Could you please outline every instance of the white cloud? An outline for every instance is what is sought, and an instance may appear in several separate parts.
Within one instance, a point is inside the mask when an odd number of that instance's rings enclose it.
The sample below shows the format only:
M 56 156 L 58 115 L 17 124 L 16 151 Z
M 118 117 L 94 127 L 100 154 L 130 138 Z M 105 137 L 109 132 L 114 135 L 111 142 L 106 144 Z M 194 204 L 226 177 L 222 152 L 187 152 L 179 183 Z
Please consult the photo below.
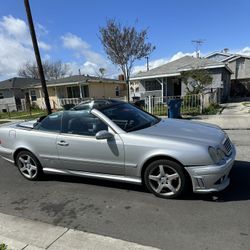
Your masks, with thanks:
M 196 52 L 189 53 L 185 53 L 180 51 L 178 52 L 172 56 L 168 58 L 162 58 L 154 60 L 149 62 L 149 69 L 152 69 L 160 66 L 172 61 L 176 60 L 180 58 L 188 55 L 191 56 L 196 56 Z M 147 67 L 146 63 L 143 65 L 139 65 L 134 67 L 133 70 L 132 74 L 134 75 L 140 72 L 146 71 Z
M 89 49 L 90 45 L 86 42 L 84 41 L 79 37 L 71 33 L 68 33 L 61 37 L 61 38 L 63 42 L 63 46 L 68 49 L 71 49 L 79 51 L 84 50 L 85 50 Z
M 235 52 L 235 53 L 247 56 L 250 56 L 250 47 L 246 47 L 244 48 L 239 50 Z
M 34 54 L 28 27 L 25 22 L 21 19 L 15 18 L 11 16 L 3 16 L 0 20 L 0 79 L 5 79 L 11 77 L 16 76 L 21 65 L 28 61 L 34 61 Z M 50 49 L 50 45 L 42 41 L 39 41 L 39 44 L 42 50 L 48 51 Z
M 80 68 L 82 74 L 97 75 L 101 67 L 105 68 L 107 73 L 106 77 L 117 77 L 118 75 L 118 71 L 114 65 L 113 65 L 100 54 L 92 50 L 90 44 L 85 41 L 81 38 L 71 33 L 68 33 L 61 37 L 63 44 L 64 47 L 73 51 L 74 51 L 75 55 L 78 59 L 82 57 L 85 62 L 81 64 L 76 62 L 68 62 L 69 66 L 73 69 L 73 74 L 75 71 L 77 74 Z

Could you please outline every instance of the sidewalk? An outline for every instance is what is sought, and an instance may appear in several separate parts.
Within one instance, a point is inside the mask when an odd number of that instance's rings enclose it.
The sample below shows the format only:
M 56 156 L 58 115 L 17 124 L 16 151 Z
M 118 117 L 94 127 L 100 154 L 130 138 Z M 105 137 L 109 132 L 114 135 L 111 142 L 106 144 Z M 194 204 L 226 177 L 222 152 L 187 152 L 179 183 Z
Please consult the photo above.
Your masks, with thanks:
M 51 250 L 59 249 L 64 250 L 74 250 L 78 249 L 91 250 L 110 250 L 108 249 L 117 250 L 155 250 L 158 248 L 149 247 L 130 242 L 85 232 L 39 222 L 0 213 L 0 244 L 4 243 L 4 244 L 8 245 L 8 249 L 15 250 L 42 250 L 46 249 Z
M 193 121 L 209 123 L 217 125 L 221 127 L 222 129 L 227 130 L 243 130 L 250 129 L 250 114 L 246 114 L 242 115 L 213 115 L 201 116 L 186 118 Z

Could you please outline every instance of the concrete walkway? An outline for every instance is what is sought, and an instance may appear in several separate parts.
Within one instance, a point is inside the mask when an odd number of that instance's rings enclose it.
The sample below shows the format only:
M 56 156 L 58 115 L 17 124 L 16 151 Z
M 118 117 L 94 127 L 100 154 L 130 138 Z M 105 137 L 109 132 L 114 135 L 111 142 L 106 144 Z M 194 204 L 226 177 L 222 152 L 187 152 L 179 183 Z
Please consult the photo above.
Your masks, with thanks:
M 103 236 L 62 227 L 52 225 L 40 222 L 0 213 L 0 244 L 5 243 L 8 247 L 8 249 L 15 250 L 42 250 L 46 249 L 51 250 L 57 249 L 68 250 L 84 249 L 85 250 L 95 250 L 99 249 L 106 250 L 112 249 L 113 250 L 153 250 L 158 248 L 149 247 L 130 242 Z
M 188 118 L 189 120 L 201 122 L 208 123 L 220 126 L 222 129 L 227 130 L 246 130 L 250 129 L 250 114 L 248 115 L 215 115 L 201 116 Z
M 190 120 L 208 123 L 214 124 L 220 126 L 222 129 L 227 130 L 241 130 L 250 129 L 250 102 L 233 102 L 235 103 L 230 103 L 220 104 L 223 108 L 221 113 L 217 115 L 210 115 L 193 117 L 189 117 Z

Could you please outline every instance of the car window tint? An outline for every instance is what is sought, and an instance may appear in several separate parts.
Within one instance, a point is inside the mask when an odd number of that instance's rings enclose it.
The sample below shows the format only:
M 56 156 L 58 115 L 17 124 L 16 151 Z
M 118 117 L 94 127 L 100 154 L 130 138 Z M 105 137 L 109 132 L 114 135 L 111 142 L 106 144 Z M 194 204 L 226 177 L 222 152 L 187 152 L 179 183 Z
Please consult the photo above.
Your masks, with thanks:
M 91 114 L 87 112 L 77 111 L 71 111 L 67 112 L 64 112 L 63 118 L 62 121 L 62 131 L 63 133 L 74 134 L 90 136 L 95 136 L 97 132 L 101 131 L 102 130 L 108 130 L 108 126 L 98 118 Z
M 48 116 L 41 121 L 36 128 L 36 129 L 44 131 L 53 132 L 60 132 L 61 130 L 61 126 L 62 112 L 56 112 L 58 113 L 54 113 Z
M 103 113 L 110 119 L 119 126 L 119 127 L 127 132 L 133 131 L 149 127 L 159 122 L 159 119 L 149 114 L 134 106 L 127 103 L 124 103 L 101 109 L 102 114 Z

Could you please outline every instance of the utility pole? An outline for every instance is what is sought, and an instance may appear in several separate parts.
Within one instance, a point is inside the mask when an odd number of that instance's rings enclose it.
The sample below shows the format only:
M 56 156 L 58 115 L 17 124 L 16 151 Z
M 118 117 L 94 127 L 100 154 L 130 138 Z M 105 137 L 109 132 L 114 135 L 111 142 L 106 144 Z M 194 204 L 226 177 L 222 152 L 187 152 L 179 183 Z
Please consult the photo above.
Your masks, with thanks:
M 31 36 L 34 50 L 35 55 L 38 67 L 38 69 L 42 86 L 42 91 L 43 89 L 45 103 L 48 115 L 49 114 L 53 113 L 52 112 L 50 104 L 49 97 L 48 93 L 45 79 L 44 74 L 43 68 L 42 64 L 39 50 L 37 40 L 33 22 L 31 11 L 30 7 L 29 0 L 24 0 L 24 3 L 26 11 Z
M 147 64 L 146 62 L 147 67 L 147 71 L 149 71 L 149 58 L 150 57 L 146 56 Z
M 198 58 L 201 56 L 199 54 L 200 48 L 205 41 L 204 39 L 198 39 L 196 40 L 192 40 L 192 42 L 195 46 L 196 56 Z

